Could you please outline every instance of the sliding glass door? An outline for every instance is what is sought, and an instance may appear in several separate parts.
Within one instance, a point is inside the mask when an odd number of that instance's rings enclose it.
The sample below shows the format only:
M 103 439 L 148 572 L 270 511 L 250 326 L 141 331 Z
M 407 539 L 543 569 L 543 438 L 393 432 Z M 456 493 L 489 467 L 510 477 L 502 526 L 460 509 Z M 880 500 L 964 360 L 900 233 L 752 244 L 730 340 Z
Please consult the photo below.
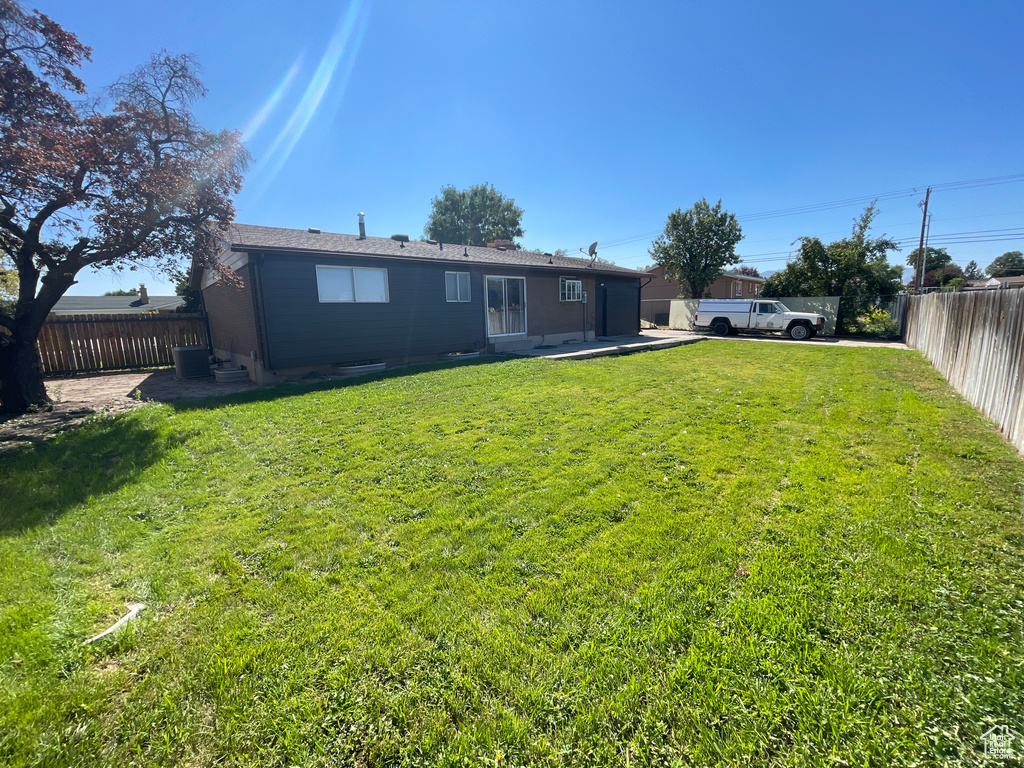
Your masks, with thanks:
M 526 332 L 526 312 L 525 279 L 516 277 L 495 277 L 487 276 L 486 280 L 488 327 L 488 336 L 522 334 Z

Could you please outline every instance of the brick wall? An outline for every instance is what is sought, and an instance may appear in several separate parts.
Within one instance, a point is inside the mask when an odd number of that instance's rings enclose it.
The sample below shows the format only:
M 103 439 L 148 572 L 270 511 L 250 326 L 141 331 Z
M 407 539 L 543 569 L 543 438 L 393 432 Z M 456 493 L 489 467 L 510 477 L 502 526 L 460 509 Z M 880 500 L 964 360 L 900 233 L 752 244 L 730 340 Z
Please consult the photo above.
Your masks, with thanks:
M 743 276 L 721 275 L 706 291 L 712 298 L 738 298 L 748 299 L 759 295 L 761 282 L 747 279 Z M 664 274 L 664 267 L 658 266 L 647 273 L 654 278 L 642 286 L 641 295 L 642 300 L 669 299 L 675 299 L 680 297 L 680 284 L 676 281 L 667 279 Z M 737 294 L 735 290 L 735 284 L 738 280 L 742 284 L 742 294 Z
M 210 326 L 212 348 L 247 357 L 252 350 L 258 349 L 249 265 L 245 264 L 236 272 L 243 282 L 242 286 L 238 287 L 219 281 L 203 290 L 204 302 Z
M 534 275 L 527 276 L 527 324 L 530 335 L 571 333 L 578 332 L 582 338 L 583 331 L 583 316 L 584 306 L 579 302 L 559 302 L 560 275 Z M 582 289 L 588 294 L 587 315 L 587 332 L 592 333 L 595 329 L 594 306 L 594 278 L 588 275 L 582 270 L 567 270 L 562 276 L 583 281 Z

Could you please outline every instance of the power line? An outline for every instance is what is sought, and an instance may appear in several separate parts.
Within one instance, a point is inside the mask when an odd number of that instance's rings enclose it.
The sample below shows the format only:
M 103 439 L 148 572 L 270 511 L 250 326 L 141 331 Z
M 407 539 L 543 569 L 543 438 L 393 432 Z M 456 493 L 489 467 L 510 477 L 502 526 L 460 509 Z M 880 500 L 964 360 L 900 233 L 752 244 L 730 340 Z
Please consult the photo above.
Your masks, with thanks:
M 737 219 L 741 222 L 761 221 L 771 219 L 826 211 L 856 205 L 867 204 L 875 201 L 905 198 L 919 194 L 924 187 L 913 187 L 905 189 L 872 195 L 866 195 L 825 202 L 742 215 L 737 215 Z M 955 191 L 1007 184 L 1024 182 L 1024 173 L 942 183 L 930 185 L 933 191 Z M 618 247 L 653 238 L 662 233 L 663 229 L 650 232 L 602 241 L 602 250 Z M 565 249 L 568 254 L 577 249 Z
M 742 220 L 760 220 L 809 212 L 816 212 L 858 204 L 869 203 L 876 200 L 894 199 L 913 196 L 920 193 L 920 186 L 876 195 L 869 195 L 822 203 L 799 206 L 736 217 Z M 962 189 L 970 189 L 1024 181 L 1024 173 L 1011 175 L 929 185 L 934 190 L 952 191 Z

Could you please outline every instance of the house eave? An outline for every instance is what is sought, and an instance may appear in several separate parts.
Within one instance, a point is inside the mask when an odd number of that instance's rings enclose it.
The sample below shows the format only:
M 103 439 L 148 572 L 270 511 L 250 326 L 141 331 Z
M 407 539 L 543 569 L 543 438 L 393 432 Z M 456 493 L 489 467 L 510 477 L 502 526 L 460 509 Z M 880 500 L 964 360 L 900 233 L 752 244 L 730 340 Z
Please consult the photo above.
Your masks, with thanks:
M 604 269 L 597 265 L 591 266 L 578 263 L 558 263 L 558 257 L 553 257 L 555 264 L 524 264 L 512 262 L 485 261 L 459 255 L 449 256 L 407 256 L 350 251 L 330 250 L 321 250 L 306 248 L 270 247 L 263 245 L 248 245 L 241 243 L 232 243 L 229 248 L 233 252 L 259 253 L 292 255 L 306 255 L 394 260 L 411 263 L 460 264 L 505 269 L 509 268 L 551 271 L 577 271 L 636 279 L 646 277 L 646 273 L 638 271 L 632 272 L 619 269 Z M 451 248 L 456 249 L 462 246 L 452 245 Z

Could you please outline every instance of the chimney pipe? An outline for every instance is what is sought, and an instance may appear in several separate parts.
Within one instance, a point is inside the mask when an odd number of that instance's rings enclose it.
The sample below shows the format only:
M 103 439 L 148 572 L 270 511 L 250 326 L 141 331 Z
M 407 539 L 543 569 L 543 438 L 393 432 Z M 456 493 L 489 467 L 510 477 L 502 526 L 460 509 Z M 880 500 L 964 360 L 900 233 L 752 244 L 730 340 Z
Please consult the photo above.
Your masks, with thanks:
M 144 284 L 140 284 L 139 299 L 139 303 L 143 305 L 149 303 L 149 299 L 147 290 Z
M 365 222 L 364 217 L 364 213 L 360 212 L 358 215 L 359 231 L 359 240 L 366 240 Z

